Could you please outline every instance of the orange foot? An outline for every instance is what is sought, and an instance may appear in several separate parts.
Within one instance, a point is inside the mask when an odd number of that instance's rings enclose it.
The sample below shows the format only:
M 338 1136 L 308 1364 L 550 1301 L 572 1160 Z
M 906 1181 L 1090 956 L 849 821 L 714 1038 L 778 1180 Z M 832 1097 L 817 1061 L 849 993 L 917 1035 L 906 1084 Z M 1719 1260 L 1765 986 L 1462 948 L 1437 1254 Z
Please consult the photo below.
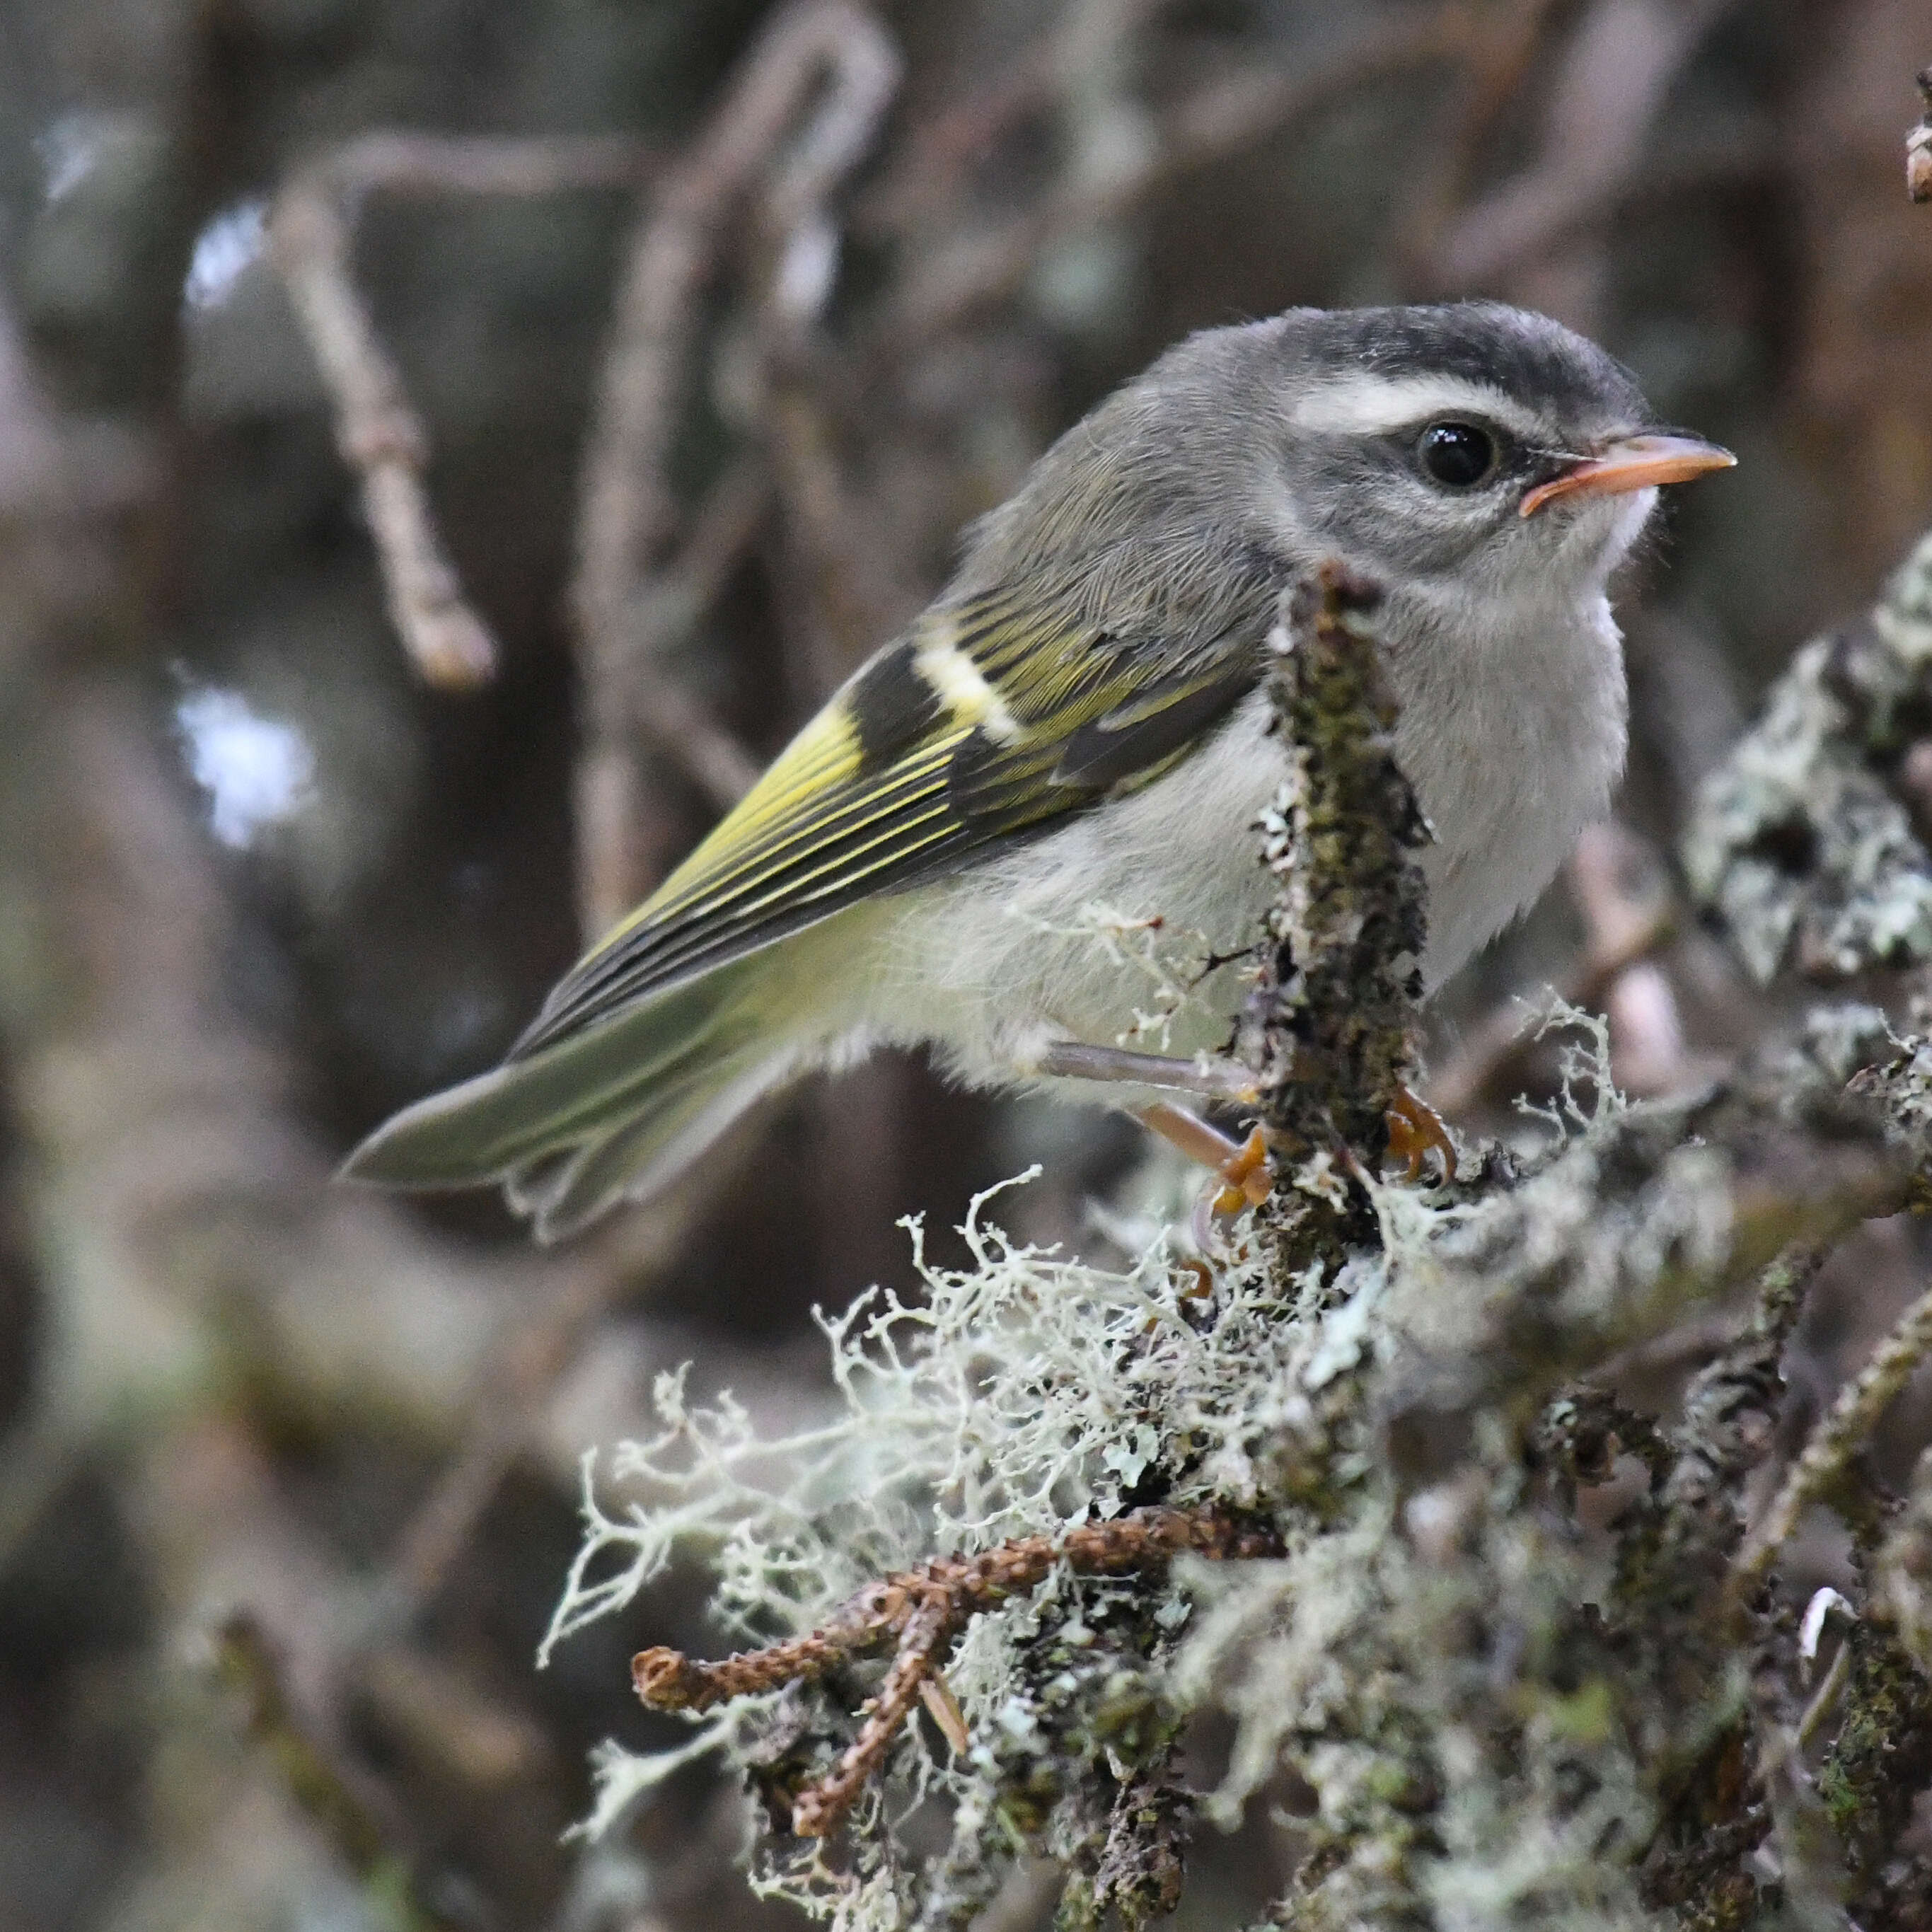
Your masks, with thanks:
M 1273 1187 L 1263 1128 L 1258 1125 L 1252 1128 L 1246 1141 L 1216 1169 L 1224 1184 L 1213 1202 L 1213 1212 L 1224 1216 L 1238 1214 L 1244 1206 L 1258 1206 L 1267 1199 Z
M 1385 1114 L 1390 1157 L 1404 1164 L 1408 1180 L 1412 1184 L 1420 1179 L 1432 1154 L 1439 1159 L 1443 1184 L 1454 1181 L 1458 1168 L 1454 1145 L 1439 1114 L 1405 1088 L 1398 1088 L 1394 1100 Z
M 1271 1188 L 1266 1142 L 1262 1127 L 1255 1126 L 1244 1143 L 1238 1144 L 1197 1116 L 1166 1102 L 1154 1102 L 1135 1110 L 1142 1123 L 1219 1177 L 1222 1184 L 1213 1202 L 1213 1212 L 1222 1214 L 1237 1214 L 1244 1205 L 1258 1205 L 1268 1197 Z

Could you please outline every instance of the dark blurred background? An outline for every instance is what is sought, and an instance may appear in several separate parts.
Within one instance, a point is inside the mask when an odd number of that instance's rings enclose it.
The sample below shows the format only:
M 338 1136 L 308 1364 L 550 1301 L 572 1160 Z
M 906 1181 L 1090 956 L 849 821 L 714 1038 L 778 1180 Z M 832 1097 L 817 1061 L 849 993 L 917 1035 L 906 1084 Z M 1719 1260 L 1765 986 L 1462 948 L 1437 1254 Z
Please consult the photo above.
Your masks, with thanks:
M 1136 1135 L 1109 1116 L 948 1094 L 915 1061 L 887 1058 L 774 1108 L 666 1202 L 548 1255 L 485 1196 L 404 1205 L 329 1186 L 340 1153 L 394 1106 L 492 1062 L 599 921 L 650 886 L 844 674 L 938 586 L 962 524 L 1000 501 L 1054 434 L 1183 332 L 1286 307 L 1487 293 L 1547 309 L 1631 364 L 1661 413 L 1735 448 L 1737 472 L 1684 495 L 1626 590 L 1635 745 L 1618 824 L 1439 1005 L 1430 1048 L 1438 1100 L 1461 1126 L 1496 1127 L 1551 1069 L 1510 1043 L 1515 994 L 1555 983 L 1611 1014 L 1621 1078 L 1640 1093 L 1705 1078 L 1763 1018 L 1732 963 L 1678 913 L 1670 845 L 1696 783 L 1806 634 L 1861 606 L 1932 514 L 1932 215 L 1904 194 L 1901 141 L 1932 47 L 1932 0 L 1058 0 L 766 5 L 757 0 L 0 0 L 0 1928 L 693 1927 L 784 1916 L 743 1889 L 738 1801 L 696 1772 L 602 1847 L 562 1845 L 598 1738 L 670 1736 L 630 1700 L 625 1659 L 644 1640 L 710 1642 L 694 1572 L 533 1672 L 530 1658 L 574 1545 L 578 1453 L 644 1425 L 651 1377 L 683 1360 L 775 1420 L 826 1400 L 812 1310 L 878 1280 L 914 1288 L 901 1215 L 950 1227 L 973 1191 L 1040 1158 L 1048 1172 L 1006 1216 L 1032 1238 L 1096 1244 L 1083 1208 L 1140 1157 Z M 1898 1309 L 1924 1259 L 1895 1228 L 1853 1243 L 1793 1362 L 1793 1430 Z M 1191 1923 L 1236 1923 L 1245 1839 L 1188 1896 Z M 1932 1432 L 1922 1390 L 1892 1418 L 1899 1466 Z M 1648 1365 L 1660 1390 L 1708 1341 L 1701 1329 Z

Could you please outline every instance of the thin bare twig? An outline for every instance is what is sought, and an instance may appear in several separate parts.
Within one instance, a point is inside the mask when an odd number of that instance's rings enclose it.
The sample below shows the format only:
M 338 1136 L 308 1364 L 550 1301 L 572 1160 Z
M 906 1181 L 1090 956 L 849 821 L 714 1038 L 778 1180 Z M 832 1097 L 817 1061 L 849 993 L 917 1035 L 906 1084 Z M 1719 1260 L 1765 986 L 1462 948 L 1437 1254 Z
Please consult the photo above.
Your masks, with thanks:
M 905 236 L 938 219 L 974 160 L 1015 125 L 1051 104 L 1065 82 L 1070 62 L 1082 56 L 1090 30 L 1078 7 L 1068 9 L 1052 31 L 1036 36 L 992 81 L 958 100 L 946 104 L 908 133 L 899 163 L 854 209 L 854 228 L 869 236 Z M 1124 37 L 1138 31 L 1168 4 L 1169 0 L 1112 0 L 1112 32 Z
M 1848 1678 L 1852 1656 L 1852 1646 L 1848 1641 L 1840 1644 L 1822 1682 L 1795 1727 L 1792 1740 L 1797 1751 L 1802 1752 L 1809 1746 L 1838 1701 Z
M 796 232 L 812 220 L 823 185 L 851 165 L 897 79 L 898 56 L 872 14 L 850 0 L 810 0 L 784 8 L 760 36 L 706 128 L 642 218 L 626 256 L 583 470 L 572 602 L 586 698 L 586 740 L 577 776 L 580 902 L 586 930 L 600 932 L 639 896 L 648 880 L 637 829 L 642 817 L 642 779 L 630 741 L 650 666 L 673 634 L 664 625 L 639 625 L 677 514 L 665 470 L 696 326 L 696 302 L 727 242 L 731 219 L 775 160 L 820 80 L 829 82 L 828 100 L 797 140 L 788 166 L 772 187 L 773 205 L 793 212 Z M 806 237 L 778 272 L 806 283 L 812 237 Z M 668 748 L 686 734 L 651 731 Z
M 364 136 L 298 172 L 278 194 L 268 226 L 269 256 L 282 279 L 334 409 L 338 450 L 361 480 L 364 508 L 382 572 L 388 611 L 418 675 L 436 688 L 465 690 L 494 676 L 497 647 L 486 625 L 470 607 L 436 529 L 425 484 L 428 438 L 355 283 L 351 264 L 351 232 L 359 203 L 372 190 L 529 195 L 621 183 L 637 178 L 644 160 L 635 142 L 619 140 L 476 140 L 382 132 Z
M 617 1222 L 605 1238 L 564 1258 L 527 1318 L 498 1340 L 476 1382 L 464 1435 L 403 1530 L 388 1563 L 387 1610 L 398 1619 L 415 1614 L 434 1598 L 519 1455 L 529 1446 L 551 1396 L 579 1355 L 586 1338 L 614 1300 L 666 1274 L 683 1251 L 693 1228 L 735 1181 L 751 1139 L 742 1132 L 729 1138 L 657 1202 L 652 1214 Z
M 708 1664 L 662 1646 L 640 1652 L 632 1660 L 633 1684 L 641 1701 L 655 1709 L 701 1711 L 734 1698 L 820 1677 L 845 1660 L 894 1646 L 894 1661 L 854 1742 L 835 1766 L 794 1801 L 794 1830 L 802 1837 L 833 1833 L 871 1776 L 879 1768 L 906 1717 L 936 1678 L 948 1648 L 973 1614 L 1040 1585 L 1059 1562 L 1082 1575 L 1112 1575 L 1160 1569 L 1184 1552 L 1216 1560 L 1262 1557 L 1279 1553 L 1273 1532 L 1216 1506 L 1192 1510 L 1162 1507 L 1137 1510 L 1112 1521 L 1078 1525 L 1058 1539 L 1040 1536 L 1013 1539 L 977 1556 L 944 1558 L 871 1584 L 838 1607 L 819 1628 L 804 1636 Z
M 1444 123 L 1432 138 L 1430 165 L 1416 172 L 1407 207 L 1398 222 L 1392 250 L 1414 281 L 1426 286 L 1433 275 L 1432 261 L 1438 240 L 1465 203 L 1489 139 L 1523 82 L 1549 29 L 1555 0 L 1506 0 L 1505 4 L 1476 14 L 1459 82 L 1449 102 Z
M 485 683 L 494 675 L 497 647 L 484 622 L 470 608 L 434 525 L 424 479 L 428 457 L 425 433 L 350 277 L 348 229 L 323 178 L 308 174 L 287 184 L 278 197 L 269 228 L 270 250 L 335 407 L 338 449 L 361 478 L 364 509 L 380 562 L 390 616 L 419 675 L 434 686 L 460 690 Z
M 1760 1583 L 1779 1550 L 1792 1534 L 1806 1508 L 1826 1493 L 1865 1443 L 1883 1412 L 1932 1348 L 1932 1290 L 1912 1304 L 1858 1377 L 1841 1389 L 1829 1412 L 1821 1418 L 1760 1519 L 1746 1538 L 1732 1564 L 1730 1588 L 1733 1601 L 1742 1601 Z
M 386 1881 L 394 1894 L 397 1918 L 408 1932 L 431 1932 L 458 1924 L 430 1906 L 416 1882 L 416 1861 L 403 1844 L 398 1821 L 357 1766 L 312 1715 L 299 1709 L 290 1692 L 280 1650 L 254 1615 L 237 1610 L 209 1633 L 212 1665 L 218 1676 L 242 1694 L 249 1738 L 268 1754 L 291 1796 L 317 1826 L 350 1869 L 365 1881 Z
M 718 479 L 691 520 L 689 531 L 674 560 L 643 586 L 631 616 L 637 662 L 646 663 L 694 630 L 716 602 L 766 518 L 773 495 L 771 470 L 761 454 L 742 456 Z M 677 763 L 716 810 L 727 812 L 757 781 L 760 763 L 698 699 L 674 679 L 662 676 L 646 685 L 640 677 L 630 680 L 630 721 L 655 749 Z
M 633 137 L 620 135 L 512 136 L 442 135 L 401 130 L 376 130 L 360 135 L 330 152 L 319 166 L 352 220 L 363 197 L 373 192 L 396 195 L 536 196 L 584 189 L 632 187 L 647 180 L 658 164 L 651 152 Z
M 805 596 L 796 601 L 809 665 L 809 694 L 814 700 L 830 693 L 861 656 L 921 601 L 902 583 L 872 518 L 859 506 L 847 484 L 822 382 L 812 380 L 811 339 L 831 293 L 839 234 L 827 202 L 868 150 L 898 82 L 897 56 L 881 37 L 879 48 L 832 93 L 765 199 L 760 216 L 766 288 L 760 316 L 758 380 L 766 386 L 761 412 L 788 538 L 795 540 L 804 566 Z
M 1467 208 L 1454 225 L 1444 224 L 1427 269 L 1427 285 L 1461 290 L 1496 286 L 1546 248 L 1553 236 L 1570 232 L 1592 213 L 1607 211 L 1616 190 L 1646 158 L 1646 138 L 1671 83 L 1706 31 L 1732 0 L 1598 0 L 1577 28 L 1549 98 L 1542 159 Z

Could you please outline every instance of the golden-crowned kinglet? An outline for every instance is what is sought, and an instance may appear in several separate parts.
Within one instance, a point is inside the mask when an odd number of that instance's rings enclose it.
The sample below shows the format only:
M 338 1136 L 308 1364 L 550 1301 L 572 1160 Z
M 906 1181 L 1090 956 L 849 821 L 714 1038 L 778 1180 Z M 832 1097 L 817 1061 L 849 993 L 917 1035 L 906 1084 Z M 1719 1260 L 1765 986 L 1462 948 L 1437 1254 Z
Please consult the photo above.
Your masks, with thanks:
M 957 572 L 930 607 L 854 674 L 693 854 L 563 980 L 501 1066 L 398 1114 L 351 1156 L 350 1175 L 414 1187 L 497 1180 L 547 1238 L 662 1186 L 762 1094 L 884 1042 L 929 1045 L 948 1075 L 976 1086 L 1053 1083 L 1096 1097 L 1060 1070 L 1102 1064 L 1148 992 L 1082 914 L 1093 907 L 1193 934 L 1216 956 L 1250 948 L 1274 888 L 1250 830 L 1286 770 L 1262 685 L 1282 592 L 1322 558 L 1339 557 L 1383 590 L 1377 626 L 1400 707 L 1396 754 L 1432 824 L 1426 980 L 1436 984 L 1541 891 L 1586 824 L 1605 811 L 1626 752 L 1626 681 L 1606 581 L 1653 513 L 1658 487 L 1729 464 L 1723 450 L 1654 424 L 1632 376 L 1595 346 L 1546 318 L 1497 304 L 1286 313 L 1190 337 L 1059 439 L 1010 501 L 974 527 Z M 1178 1058 L 1224 1046 L 1244 982 L 1225 968 L 1174 1016 L 1167 1050 Z

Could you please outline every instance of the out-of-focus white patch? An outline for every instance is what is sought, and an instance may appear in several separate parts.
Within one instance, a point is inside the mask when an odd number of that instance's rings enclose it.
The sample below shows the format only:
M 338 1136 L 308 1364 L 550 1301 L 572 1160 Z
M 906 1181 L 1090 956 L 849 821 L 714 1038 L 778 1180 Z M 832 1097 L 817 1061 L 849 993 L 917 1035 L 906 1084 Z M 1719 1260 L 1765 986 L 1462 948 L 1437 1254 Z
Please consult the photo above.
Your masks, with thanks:
M 60 201 L 80 184 L 99 158 L 106 130 L 100 116 L 76 112 L 58 117 L 34 136 L 32 142 L 44 170 L 45 194 L 50 203 Z
M 183 300 L 190 310 L 208 310 L 219 307 L 229 296 L 242 274 L 261 256 L 266 244 L 266 202 L 256 196 L 237 203 L 212 217 L 196 238 L 183 286 Z
M 821 215 L 802 221 L 790 236 L 782 255 L 774 290 L 776 305 L 787 320 L 802 325 L 818 317 L 830 298 L 838 271 L 840 253 L 839 232 L 833 224 Z
M 211 830 L 219 842 L 236 850 L 248 848 L 262 828 L 287 819 L 302 806 L 311 793 L 315 761 L 311 747 L 296 726 L 256 714 L 240 693 L 208 687 L 191 691 L 176 704 L 175 716 L 194 780 L 209 796 Z

